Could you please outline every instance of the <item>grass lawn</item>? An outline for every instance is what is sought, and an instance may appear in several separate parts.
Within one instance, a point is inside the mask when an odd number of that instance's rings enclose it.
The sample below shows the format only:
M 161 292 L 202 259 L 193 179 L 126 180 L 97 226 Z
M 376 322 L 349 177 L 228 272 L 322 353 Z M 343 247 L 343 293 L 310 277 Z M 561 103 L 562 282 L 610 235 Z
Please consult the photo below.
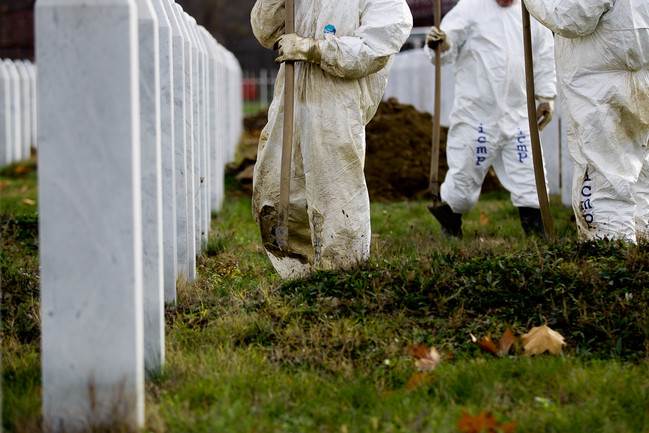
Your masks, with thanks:
M 613 244 L 576 244 L 570 221 L 570 211 L 557 206 L 554 210 L 561 236 L 555 245 L 523 238 L 516 212 L 503 194 L 486 196 L 466 220 L 464 241 L 444 241 L 422 202 L 373 204 L 373 258 L 369 264 L 345 274 L 320 273 L 304 281 L 282 283 L 274 273 L 261 247 L 248 198 L 230 185 L 226 209 L 214 219 L 208 251 L 200 260 L 199 281 L 180 287 L 178 305 L 167 313 L 167 368 L 147 384 L 147 432 L 197 432 L 462 432 L 457 423 L 465 412 L 473 416 L 490 410 L 499 422 L 515 422 L 515 432 L 649 433 L 649 252 L 647 246 L 629 247 Z M 40 414 L 37 233 L 35 174 L 12 168 L 0 172 L 0 268 L 3 278 L 3 419 L 6 432 L 36 432 Z M 518 355 L 497 359 L 475 347 L 470 335 L 499 337 L 507 327 L 519 334 L 545 323 L 565 335 L 568 345 L 563 356 L 534 358 Z M 437 347 L 443 360 L 435 371 L 418 376 L 408 349 L 413 343 Z

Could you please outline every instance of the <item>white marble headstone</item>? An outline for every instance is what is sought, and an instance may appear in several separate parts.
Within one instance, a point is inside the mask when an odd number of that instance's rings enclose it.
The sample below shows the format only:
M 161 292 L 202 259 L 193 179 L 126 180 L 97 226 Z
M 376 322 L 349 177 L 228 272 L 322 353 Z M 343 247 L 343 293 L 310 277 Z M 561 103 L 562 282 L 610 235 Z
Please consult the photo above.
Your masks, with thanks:
M 189 246 L 188 250 L 189 268 L 188 280 L 192 281 L 196 279 L 196 266 L 197 248 L 200 244 L 196 244 L 196 213 L 195 180 L 196 176 L 194 159 L 195 135 L 196 133 L 194 125 L 195 88 L 194 75 L 196 53 L 188 33 L 183 10 L 178 4 L 174 4 L 176 15 L 183 38 L 185 46 L 185 81 L 186 87 L 185 98 L 185 113 L 187 140 L 187 161 L 186 172 L 188 175 L 188 236 Z
M 11 103 L 11 99 L 9 73 L 3 61 L 0 61 L 0 166 L 8 165 L 13 161 L 12 136 L 12 123 L 10 115 Z
M 175 150 L 174 143 L 175 137 L 173 79 L 173 52 L 171 24 L 163 4 L 164 0 L 152 0 L 159 22 L 160 57 L 160 84 L 161 130 L 163 213 L 163 249 L 164 271 L 164 287 L 165 301 L 168 294 L 175 294 L 177 275 L 177 242 L 176 221 Z
M 185 26 L 190 43 L 193 55 L 192 56 L 193 66 L 192 71 L 193 93 L 193 146 L 194 180 L 195 234 L 196 254 L 198 257 L 202 249 L 202 234 L 203 228 L 202 224 L 201 181 L 202 175 L 201 171 L 202 143 L 201 104 L 201 95 L 203 84 L 201 79 L 202 63 L 202 58 L 199 47 L 195 38 L 191 22 L 191 17 L 186 13 L 184 13 Z
M 42 349 L 42 386 L 44 430 L 51 432 L 84 433 L 94 426 L 114 426 L 120 424 L 135 430 L 144 425 L 144 384 L 142 239 L 139 90 L 137 35 L 137 12 L 133 0 L 105 0 L 100 3 L 83 0 L 39 0 L 36 5 L 36 33 L 38 68 L 38 136 L 42 139 L 39 154 L 39 183 Z
M 21 161 L 23 158 L 23 151 L 21 103 L 21 83 L 18 71 L 13 61 L 9 60 L 5 60 L 6 69 L 9 74 L 9 78 L 11 95 L 11 102 L 10 113 L 12 124 L 12 148 L 13 162 Z
M 18 60 L 14 62 L 19 73 L 21 86 L 21 97 L 20 101 L 21 107 L 21 119 L 22 129 L 21 133 L 22 141 L 22 152 L 23 159 L 28 159 L 31 155 L 31 137 L 32 133 L 31 126 L 31 117 L 32 113 L 31 100 L 31 82 L 28 70 L 23 61 Z
M 162 3 L 169 17 L 172 31 L 173 54 L 174 108 L 174 129 L 176 200 L 177 261 L 179 278 L 186 280 L 189 275 L 189 256 L 188 222 L 189 216 L 188 207 L 187 160 L 187 129 L 185 117 L 186 84 L 185 61 L 185 51 L 184 40 L 178 22 L 172 0 L 163 0 Z M 175 285 L 172 291 L 165 290 L 165 298 L 167 303 L 175 303 L 177 298 Z
M 164 303 L 162 191 L 160 112 L 159 33 L 157 16 L 150 0 L 136 0 L 138 16 L 140 89 L 140 102 L 142 190 L 144 288 L 144 318 L 145 366 L 148 372 L 155 372 L 161 369 L 164 363 Z

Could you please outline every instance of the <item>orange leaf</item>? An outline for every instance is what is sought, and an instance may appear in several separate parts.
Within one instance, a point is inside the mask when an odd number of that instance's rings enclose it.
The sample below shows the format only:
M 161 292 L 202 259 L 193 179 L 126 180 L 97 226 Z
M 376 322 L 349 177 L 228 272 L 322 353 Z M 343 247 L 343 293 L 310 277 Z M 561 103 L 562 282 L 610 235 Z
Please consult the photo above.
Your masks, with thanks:
M 15 167 L 15 174 L 20 175 L 29 173 L 30 169 L 29 167 L 23 165 L 19 165 Z
M 469 415 L 467 412 L 463 412 L 458 422 L 457 426 L 460 433 L 515 433 L 516 429 L 516 424 L 512 422 L 504 424 L 500 424 L 490 412 L 482 412 L 478 415 L 474 416 Z
M 425 372 L 435 370 L 441 360 L 441 356 L 438 351 L 434 348 L 430 348 L 424 345 L 414 345 L 409 348 L 409 352 L 411 356 L 415 359 L 415 365 L 417 369 L 421 372 Z
M 490 224 L 491 223 L 490 219 L 486 213 L 482 212 L 481 211 L 479 222 L 481 226 L 486 226 Z
M 412 375 L 406 385 L 406 389 L 413 390 L 425 384 L 430 381 L 431 376 L 429 374 L 422 372 L 417 372 Z
M 508 355 L 514 343 L 516 342 L 517 338 L 509 328 L 505 332 L 500 340 L 499 345 L 498 356 L 504 356 Z
M 498 348 L 491 338 L 492 337 L 485 337 L 477 341 L 478 346 L 484 351 L 489 353 L 495 356 L 498 356 Z

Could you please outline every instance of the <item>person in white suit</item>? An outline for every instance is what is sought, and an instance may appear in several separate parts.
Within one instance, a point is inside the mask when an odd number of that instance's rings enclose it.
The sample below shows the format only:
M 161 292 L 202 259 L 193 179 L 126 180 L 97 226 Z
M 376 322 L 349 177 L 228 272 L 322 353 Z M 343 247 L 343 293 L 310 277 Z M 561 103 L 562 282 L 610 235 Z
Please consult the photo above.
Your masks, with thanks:
M 462 215 L 469 212 L 478 201 L 484 179 L 492 165 L 504 187 L 510 192 L 513 204 L 518 208 L 523 228 L 527 234 L 542 234 L 543 230 L 534 172 L 528 119 L 521 0 L 462 0 L 444 17 L 440 28 L 433 27 L 428 35 L 426 48 L 433 59 L 436 45 L 441 44 L 442 63 L 454 63 L 456 72 L 454 106 L 450 116 L 450 127 L 447 144 L 447 158 L 449 170 L 441 189 L 442 206 L 431 206 L 431 211 L 440 223 L 445 234 L 458 237 L 462 237 Z M 553 34 L 535 21 L 532 26 L 535 63 L 536 98 L 542 128 L 551 121 L 556 94 L 556 79 Z
M 556 61 L 562 97 L 561 103 L 568 122 L 568 137 L 571 156 L 576 166 L 573 190 L 573 205 L 582 239 L 618 239 L 634 242 L 649 235 L 649 71 L 649 3 L 645 0 L 525 0 L 532 15 L 556 34 Z
M 412 26 L 412 15 L 405 0 L 296 0 L 296 34 L 285 34 L 285 0 L 257 0 L 251 14 L 252 29 L 259 42 L 267 48 L 279 47 L 279 62 L 296 61 L 295 133 L 291 185 L 289 233 L 289 250 L 279 248 L 276 234 L 277 230 L 284 105 L 284 66 L 280 68 L 274 98 L 269 111 L 269 121 L 261 136 L 254 176 L 253 209 L 260 228 L 264 246 L 276 270 L 284 278 L 302 277 L 315 270 L 346 269 L 364 261 L 369 257 L 371 236 L 369 196 L 363 171 L 365 155 L 365 126 L 374 116 L 385 90 L 392 56 L 398 52 L 409 36 Z

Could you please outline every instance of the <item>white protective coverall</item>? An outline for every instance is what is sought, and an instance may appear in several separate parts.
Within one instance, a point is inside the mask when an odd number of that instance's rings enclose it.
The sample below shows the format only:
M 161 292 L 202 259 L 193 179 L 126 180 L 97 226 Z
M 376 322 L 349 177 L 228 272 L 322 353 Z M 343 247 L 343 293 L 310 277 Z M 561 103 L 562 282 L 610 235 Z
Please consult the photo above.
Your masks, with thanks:
M 289 251 L 279 250 L 275 237 L 279 194 L 283 123 L 284 65 L 279 69 L 273 101 L 269 111 L 269 122 L 261 134 L 254 176 L 253 210 L 260 227 L 265 248 L 275 268 L 283 278 L 301 277 L 315 270 L 344 269 L 364 261 L 369 257 L 371 236 L 369 196 L 364 175 L 365 143 L 365 126 L 373 118 L 385 90 L 392 55 L 398 53 L 410 34 L 412 26 L 412 16 L 405 0 L 296 0 L 296 33 L 300 36 L 316 39 L 321 53 L 321 64 L 297 62 L 295 116 L 289 226 Z M 270 50 L 284 33 L 285 12 L 283 0 L 257 0 L 250 16 L 254 34 L 262 45 Z
M 447 158 L 449 170 L 441 189 L 441 198 L 457 214 L 464 214 L 470 211 L 479 199 L 481 187 L 490 167 L 493 166 L 500 181 L 511 194 L 513 205 L 519 208 L 539 208 L 533 165 L 527 107 L 521 0 L 514 0 L 512 7 L 502 7 L 494 0 L 461 0 L 444 18 L 440 27 L 446 34 L 450 48 L 442 54 L 442 63 L 455 63 L 455 101 L 450 117 L 450 128 L 447 143 Z M 537 22 L 532 22 L 535 65 L 536 97 L 551 99 L 556 98 L 556 82 L 553 34 Z M 435 52 L 426 47 L 433 59 Z
M 645 0 L 525 0 L 530 12 L 540 21 L 556 33 L 556 56 L 563 111 L 568 121 L 568 138 L 571 155 L 576 164 L 573 192 L 573 203 L 581 235 L 586 239 L 623 239 L 633 242 L 639 237 L 646 237 L 649 230 L 649 164 L 647 146 L 649 139 L 649 2 Z

